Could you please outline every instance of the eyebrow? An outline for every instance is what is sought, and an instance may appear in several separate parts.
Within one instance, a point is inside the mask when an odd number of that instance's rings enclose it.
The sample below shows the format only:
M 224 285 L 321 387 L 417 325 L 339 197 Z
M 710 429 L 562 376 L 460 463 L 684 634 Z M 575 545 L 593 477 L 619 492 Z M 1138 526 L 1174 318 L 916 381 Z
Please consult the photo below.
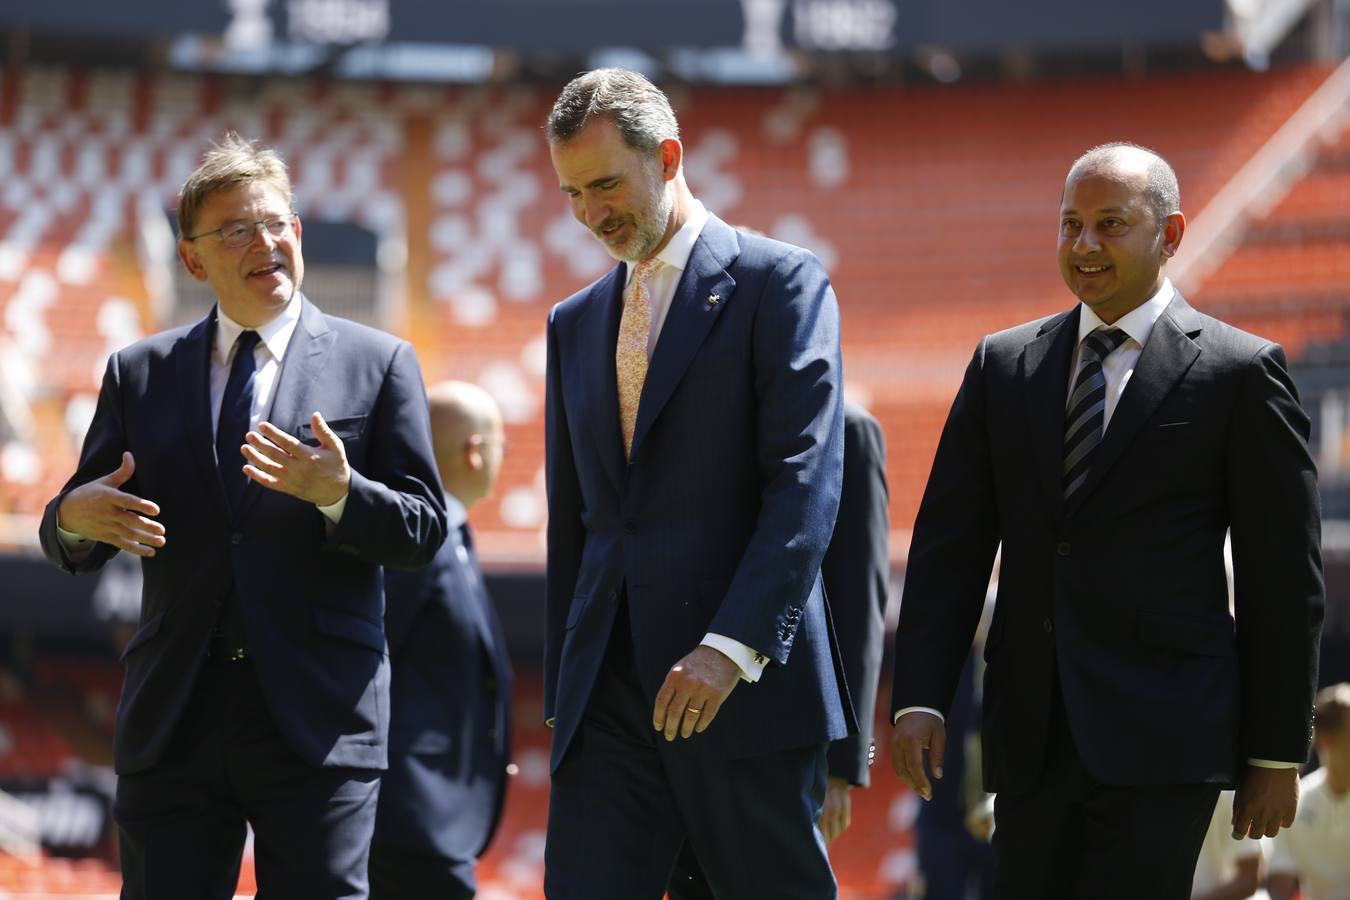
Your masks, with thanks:
M 1126 208 L 1116 207 L 1106 208 L 1093 211 L 1100 214 L 1123 214 L 1129 212 Z M 1061 215 L 1074 214 L 1082 214 L 1076 209 L 1069 208 L 1061 210 Z

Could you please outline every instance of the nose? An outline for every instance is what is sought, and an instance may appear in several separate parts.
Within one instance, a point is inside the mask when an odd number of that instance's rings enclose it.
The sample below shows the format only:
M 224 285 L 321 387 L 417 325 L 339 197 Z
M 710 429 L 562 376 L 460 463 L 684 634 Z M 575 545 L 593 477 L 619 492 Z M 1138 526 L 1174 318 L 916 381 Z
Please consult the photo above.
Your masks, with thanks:
M 583 200 L 584 207 L 583 211 L 586 226 L 593 228 L 607 219 L 610 211 L 608 204 L 597 198 L 588 197 Z
M 1073 248 L 1076 253 L 1083 254 L 1095 251 L 1100 248 L 1100 243 L 1095 233 L 1095 229 L 1088 225 L 1084 225 L 1080 230 L 1074 242 Z

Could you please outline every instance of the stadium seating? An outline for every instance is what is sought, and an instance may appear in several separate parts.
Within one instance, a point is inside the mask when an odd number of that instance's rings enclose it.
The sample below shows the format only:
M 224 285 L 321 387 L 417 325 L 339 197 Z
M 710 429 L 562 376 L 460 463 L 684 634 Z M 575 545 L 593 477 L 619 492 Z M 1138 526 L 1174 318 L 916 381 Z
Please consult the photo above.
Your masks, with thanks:
M 551 92 L 526 88 L 400 88 L 307 80 L 270 82 L 32 67 L 18 72 L 0 95 L 0 343 L 26 404 L 26 426 L 0 454 L 0 511 L 34 515 L 70 473 L 107 352 L 166 321 L 135 230 L 147 211 L 164 209 L 207 141 L 230 126 L 278 147 L 289 159 L 303 216 L 354 221 L 407 237 L 406 298 L 388 324 L 415 340 L 428 378 L 461 377 L 484 383 L 503 401 L 511 447 L 498 496 L 477 516 L 488 561 L 537 565 L 543 551 L 543 325 L 548 307 L 612 265 L 598 245 L 569 216 L 539 134 Z M 1086 145 L 1125 136 L 1156 147 L 1175 161 L 1190 210 L 1198 209 L 1324 79 L 1327 70 L 1309 65 L 1264 74 L 1224 70 L 1136 79 L 1104 78 L 1027 85 L 797 90 L 677 89 L 691 187 L 724 219 L 812 247 L 830 267 L 842 308 L 849 390 L 878 410 L 891 442 L 892 517 L 902 549 L 946 407 L 979 335 L 1069 305 L 1053 262 L 1053 209 L 1066 163 Z M 1316 168 L 1271 217 L 1324 227 L 1309 243 L 1271 239 L 1236 253 L 1198 297 L 1226 311 L 1241 302 L 1245 321 L 1291 343 L 1340 332 L 1335 290 L 1350 271 L 1335 192 L 1348 190 L 1344 162 Z M 1275 273 L 1299 294 L 1295 313 L 1262 285 Z M 1344 138 L 1325 158 L 1344 160 Z

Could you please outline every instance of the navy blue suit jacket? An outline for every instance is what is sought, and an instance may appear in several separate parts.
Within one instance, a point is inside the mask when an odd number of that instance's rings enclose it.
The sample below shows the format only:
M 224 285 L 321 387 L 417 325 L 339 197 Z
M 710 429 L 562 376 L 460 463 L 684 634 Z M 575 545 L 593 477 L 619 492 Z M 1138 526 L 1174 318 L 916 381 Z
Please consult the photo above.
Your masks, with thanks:
M 548 327 L 547 421 L 548 547 L 544 716 L 554 722 L 552 765 L 558 767 L 578 726 L 605 652 L 621 591 L 626 589 L 639 677 L 652 700 L 669 669 L 710 631 L 738 640 L 771 660 L 759 683 L 738 685 L 709 730 L 683 745 L 729 759 L 835 740 L 853 729 L 853 720 L 819 572 L 837 512 L 843 453 L 841 372 L 837 302 L 819 261 L 800 248 L 736 231 L 711 216 L 696 243 L 677 289 L 644 382 L 630 459 L 623 459 L 614 358 L 625 270 L 620 266 L 552 310 Z
M 985 650 L 982 739 L 985 787 L 1014 793 L 1035 785 L 1045 755 L 1053 693 L 1058 683 L 1078 754 L 1093 776 L 1107 785 L 1233 782 L 1245 758 L 1300 762 L 1307 757 L 1323 599 L 1316 472 L 1307 445 L 1309 419 L 1300 406 L 1280 347 L 1193 310 L 1179 294 L 1158 319 L 1093 458 L 1089 477 L 1067 509 L 1062 498 L 1063 433 L 1069 370 L 1078 333 L 1079 308 L 988 336 L 980 342 L 950 413 L 915 524 L 896 640 L 892 711 L 915 705 L 948 709 L 980 617 L 996 547 L 1003 545 L 998 594 Z M 1236 615 L 1230 615 L 1223 549 L 1231 528 Z
M 208 378 L 215 316 L 137 342 L 111 356 L 76 473 L 47 507 L 41 525 L 41 542 L 50 561 L 70 573 L 97 571 L 117 550 L 101 542 L 80 562 L 71 561 L 57 538 L 57 507 L 66 492 L 117 469 L 123 450 L 134 453 L 136 472 L 124 490 L 159 504 L 167 545 L 143 563 L 144 583 L 140 625 L 124 652 L 126 674 L 116 719 L 114 755 L 118 773 L 140 772 L 157 762 L 193 691 L 224 596 L 237 589 L 251 658 L 274 721 L 295 752 L 312 765 L 383 768 L 386 762 L 389 668 L 384 642 L 382 566 L 411 567 L 427 564 L 445 537 L 446 517 L 432 450 L 424 389 L 412 345 L 390 335 L 323 313 L 303 298 L 300 316 L 282 363 L 268 421 L 306 441 L 315 442 L 308 420 L 318 409 L 343 441 L 353 475 L 341 522 L 330 532 L 315 505 L 250 483 L 240 509 L 231 515 L 215 460 Z
M 389 768 L 382 780 L 374 840 L 425 855 L 435 855 L 458 861 L 471 861 L 485 852 L 500 819 L 506 788 L 506 771 L 510 750 L 510 699 L 512 675 L 504 636 L 472 551 L 453 528 L 431 565 L 419 571 L 386 571 L 386 627 L 393 670 Z

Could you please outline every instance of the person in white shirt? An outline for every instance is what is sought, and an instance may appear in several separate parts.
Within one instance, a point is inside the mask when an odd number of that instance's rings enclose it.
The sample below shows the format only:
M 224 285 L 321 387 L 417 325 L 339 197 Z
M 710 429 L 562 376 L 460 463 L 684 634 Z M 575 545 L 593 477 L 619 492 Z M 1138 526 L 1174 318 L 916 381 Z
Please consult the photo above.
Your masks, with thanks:
M 1269 891 L 1272 900 L 1291 900 L 1296 888 L 1302 900 L 1350 900 L 1350 683 L 1343 682 L 1323 689 L 1318 695 L 1315 715 L 1314 742 L 1322 767 L 1304 778 L 1299 810 L 1294 825 L 1276 836 L 1270 867 Z

